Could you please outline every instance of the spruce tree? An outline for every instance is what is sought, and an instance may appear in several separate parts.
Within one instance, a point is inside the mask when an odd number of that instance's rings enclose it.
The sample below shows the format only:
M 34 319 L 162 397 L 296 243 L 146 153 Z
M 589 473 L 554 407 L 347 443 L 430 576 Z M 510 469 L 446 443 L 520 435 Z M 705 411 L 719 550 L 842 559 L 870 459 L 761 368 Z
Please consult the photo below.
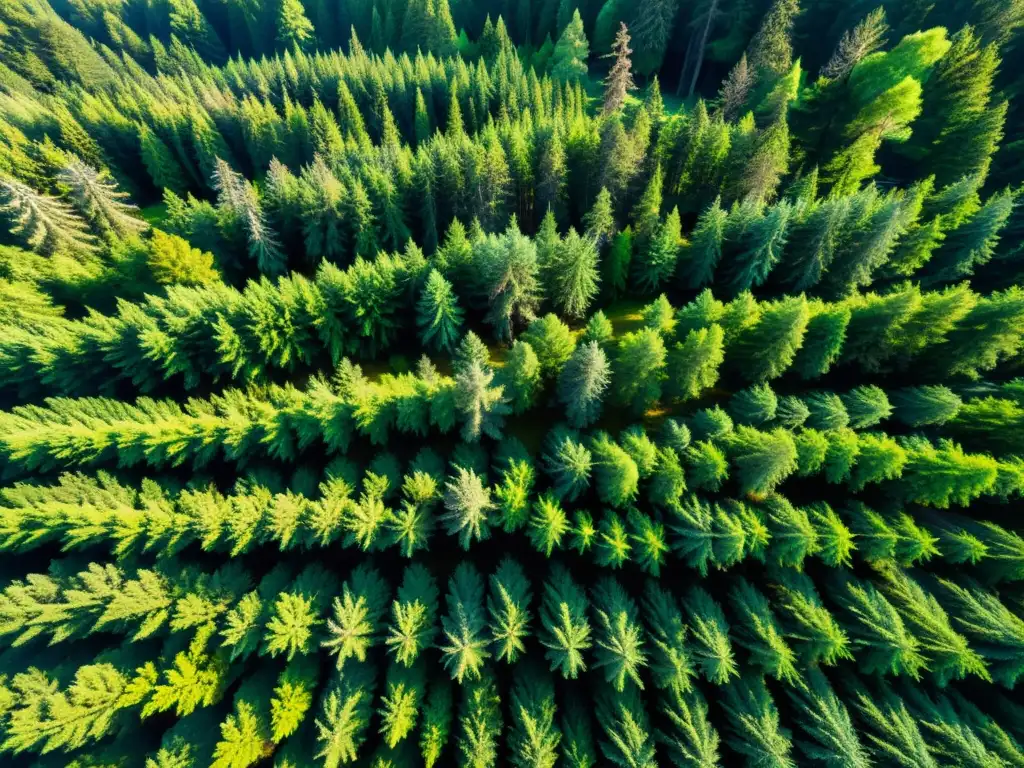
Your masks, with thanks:
M 552 77 L 558 81 L 572 82 L 587 76 L 587 59 L 589 55 L 589 45 L 584 30 L 583 22 L 578 9 L 575 9 L 571 20 L 564 29 L 556 44 L 549 64 Z
M 631 72 L 632 63 L 630 57 L 633 51 L 629 46 L 630 42 L 630 37 L 626 24 L 621 22 L 613 43 L 611 52 L 607 57 L 614 58 L 614 62 L 604 82 L 605 87 L 602 105 L 602 115 L 611 115 L 622 109 L 629 92 L 636 89 Z
M 73 255 L 87 256 L 95 250 L 94 238 L 87 231 L 86 222 L 80 219 L 68 205 L 57 199 L 37 192 L 27 185 L 13 179 L 0 177 L 0 213 L 10 222 L 10 232 L 31 249 L 45 255 L 63 252 Z
M 578 346 L 559 374 L 558 385 L 558 398 L 566 408 L 566 414 L 570 424 L 577 428 L 583 428 L 591 425 L 599 417 L 602 407 L 602 400 L 611 380 L 610 367 L 605 353 L 595 340 Z
M 452 352 L 461 333 L 463 314 L 451 284 L 434 268 L 428 276 L 423 288 L 417 307 L 417 323 L 419 327 L 421 340 L 424 345 L 441 352 Z
M 277 41 L 287 48 L 301 49 L 313 35 L 314 27 L 305 14 L 304 9 L 300 0 L 282 0 L 277 20 Z
M 582 318 L 598 292 L 598 287 L 600 280 L 598 272 L 598 254 L 593 242 L 588 238 L 579 236 L 574 228 L 570 228 L 568 233 L 555 248 L 554 258 L 546 267 L 551 274 L 551 297 L 560 314 L 577 319 Z
M 66 188 L 68 196 L 77 210 L 95 226 L 103 232 L 124 238 L 144 232 L 148 225 L 137 216 L 138 209 L 125 201 L 129 195 L 118 189 L 107 171 L 98 171 L 75 158 L 62 167 L 57 176 L 58 183 Z

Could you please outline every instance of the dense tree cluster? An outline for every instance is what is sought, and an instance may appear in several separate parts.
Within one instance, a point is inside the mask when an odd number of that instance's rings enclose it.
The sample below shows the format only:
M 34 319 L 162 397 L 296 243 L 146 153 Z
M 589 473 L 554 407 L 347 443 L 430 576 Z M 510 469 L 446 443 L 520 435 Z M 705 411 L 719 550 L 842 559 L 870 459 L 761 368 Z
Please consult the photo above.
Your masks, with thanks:
M 790 768 L 797 765 L 1024 766 L 1024 716 L 1014 694 L 1024 672 L 1024 530 L 1013 511 L 1024 496 L 1024 306 L 1021 88 L 1024 14 L 1017 0 L 837 4 L 823 0 L 606 0 L 578 4 L 436 0 L 115 3 L 0 0 L 0 615 L 0 751 L 6 764 L 106 768 L 429 766 Z

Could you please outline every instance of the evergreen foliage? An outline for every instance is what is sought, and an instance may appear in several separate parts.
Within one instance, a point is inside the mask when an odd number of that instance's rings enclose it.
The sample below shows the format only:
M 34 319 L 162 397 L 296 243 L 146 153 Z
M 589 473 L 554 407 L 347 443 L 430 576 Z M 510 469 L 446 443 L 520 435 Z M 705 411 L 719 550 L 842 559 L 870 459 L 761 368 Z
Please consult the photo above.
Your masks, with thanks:
M 590 4 L 429 0 L 113 3 L 16 0 L 0 3 L 0 431 L 0 752 L 6 765 L 178 768 L 462 766 L 1002 766 L 1024 765 L 1024 721 L 1014 695 L 1024 673 L 1024 539 L 1015 509 L 1024 490 L 1024 295 L 1021 284 L 1022 13 L 1019 0 L 887 1 L 880 8 L 815 0 L 604 0 Z

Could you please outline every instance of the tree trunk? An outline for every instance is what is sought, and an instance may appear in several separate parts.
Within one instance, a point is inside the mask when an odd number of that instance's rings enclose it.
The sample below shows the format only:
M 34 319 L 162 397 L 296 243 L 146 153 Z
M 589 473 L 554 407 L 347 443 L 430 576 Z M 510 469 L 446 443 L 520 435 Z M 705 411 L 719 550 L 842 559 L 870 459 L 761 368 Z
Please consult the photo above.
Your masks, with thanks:
M 684 54 L 684 58 L 679 78 L 677 83 L 676 96 L 681 96 L 683 90 L 683 86 L 691 57 L 695 32 L 691 32 Z
M 692 97 L 696 87 L 702 65 L 705 50 L 711 27 L 713 23 L 719 0 L 711 0 L 711 4 L 708 10 L 706 21 L 698 49 L 696 62 L 688 93 L 688 98 Z

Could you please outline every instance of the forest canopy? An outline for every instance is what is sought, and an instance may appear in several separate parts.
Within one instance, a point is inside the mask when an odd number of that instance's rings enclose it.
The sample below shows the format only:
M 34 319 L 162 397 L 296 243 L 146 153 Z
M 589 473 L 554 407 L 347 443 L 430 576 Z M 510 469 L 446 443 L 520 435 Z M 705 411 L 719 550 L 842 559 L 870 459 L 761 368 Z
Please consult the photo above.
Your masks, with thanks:
M 538 768 L 1024 766 L 1024 529 L 1016 512 L 1024 490 L 1024 7 L 1020 0 L 582 0 L 578 3 L 474 0 L 60 0 L 0 0 L 0 761 L 17 768 L 305 768 L 442 766 Z

